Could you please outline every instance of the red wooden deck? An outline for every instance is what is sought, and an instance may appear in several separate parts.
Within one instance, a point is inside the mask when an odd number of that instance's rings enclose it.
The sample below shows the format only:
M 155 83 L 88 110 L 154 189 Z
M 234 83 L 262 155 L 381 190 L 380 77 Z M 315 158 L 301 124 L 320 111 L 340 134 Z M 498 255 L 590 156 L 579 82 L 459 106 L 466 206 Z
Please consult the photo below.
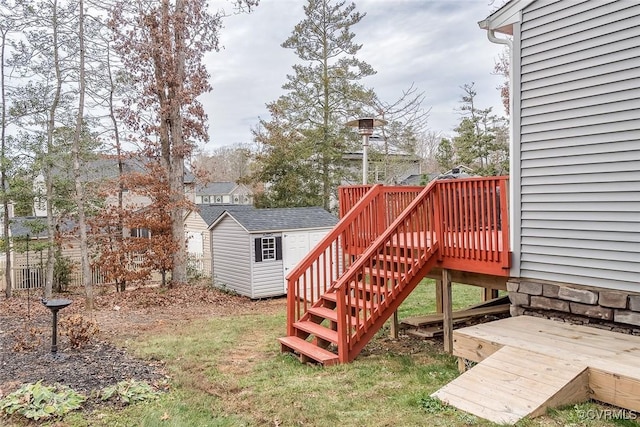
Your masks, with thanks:
M 300 353 L 301 359 L 311 359 L 326 364 L 351 361 L 419 282 L 434 268 L 439 268 L 500 276 L 508 276 L 510 263 L 507 214 L 507 177 L 491 177 L 440 181 L 434 181 L 426 187 L 385 187 L 380 185 L 368 186 L 342 187 L 339 192 L 341 220 L 335 227 L 288 276 L 288 337 L 281 339 L 282 350 Z M 338 348 L 334 358 L 327 350 L 333 344 Z

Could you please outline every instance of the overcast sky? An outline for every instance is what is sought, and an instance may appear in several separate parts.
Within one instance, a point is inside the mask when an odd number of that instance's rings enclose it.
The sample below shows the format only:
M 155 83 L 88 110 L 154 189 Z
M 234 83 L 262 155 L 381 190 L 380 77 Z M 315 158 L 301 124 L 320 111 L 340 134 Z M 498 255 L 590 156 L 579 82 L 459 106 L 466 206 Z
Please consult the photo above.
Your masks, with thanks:
M 504 114 L 496 87 L 502 78 L 490 74 L 502 46 L 491 43 L 476 23 L 490 14 L 489 0 L 355 0 L 356 10 L 367 14 L 363 20 L 352 28 L 356 42 L 363 45 L 357 57 L 367 62 L 377 71 L 376 75 L 365 78 L 361 82 L 368 87 L 372 87 L 383 100 L 390 102 L 396 99 L 413 83 L 426 95 L 425 108 L 430 108 L 429 129 L 451 135 L 460 117 L 454 110 L 458 107 L 462 84 L 475 82 L 478 93 L 478 106 L 484 107 L 492 106 L 497 113 Z M 208 55 L 206 60 L 212 79 L 213 91 L 202 98 L 209 120 L 211 141 L 204 148 L 209 151 L 221 146 L 252 142 L 250 129 L 257 124 L 259 117 L 268 118 L 265 104 L 278 98 L 283 92 L 282 87 L 293 64 L 300 62 L 291 49 L 285 49 L 280 46 L 290 35 L 294 26 L 304 18 L 303 6 L 306 0 L 261 0 L 260 5 L 250 14 L 235 15 L 227 18 L 220 36 L 223 50 Z M 212 6 L 229 5 L 222 0 L 212 0 Z

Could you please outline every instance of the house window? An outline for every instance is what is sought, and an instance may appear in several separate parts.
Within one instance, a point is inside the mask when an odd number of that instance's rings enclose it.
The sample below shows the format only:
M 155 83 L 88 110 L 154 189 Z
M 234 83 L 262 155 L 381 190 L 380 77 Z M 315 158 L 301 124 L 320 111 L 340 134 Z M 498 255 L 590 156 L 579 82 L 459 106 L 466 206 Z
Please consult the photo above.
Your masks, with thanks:
M 278 236 L 279 237 L 269 236 L 257 238 L 255 240 L 255 261 L 258 262 L 273 260 L 282 260 L 282 238 Z
M 151 234 L 149 229 L 145 228 L 133 228 L 135 229 L 131 229 L 131 237 L 144 238 L 150 238 Z

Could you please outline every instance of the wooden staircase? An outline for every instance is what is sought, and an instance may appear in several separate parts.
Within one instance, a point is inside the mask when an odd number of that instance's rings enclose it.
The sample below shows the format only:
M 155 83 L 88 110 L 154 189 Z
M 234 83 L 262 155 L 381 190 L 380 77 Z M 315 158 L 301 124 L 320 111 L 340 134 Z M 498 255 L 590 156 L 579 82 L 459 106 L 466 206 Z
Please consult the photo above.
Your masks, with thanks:
M 357 214 L 337 225 L 337 239 L 328 239 L 317 259 L 327 256 L 327 250 L 335 246 L 335 251 L 328 251 L 331 257 L 340 254 L 332 263 L 319 265 L 304 274 L 298 274 L 297 281 L 300 286 L 291 286 L 291 278 L 296 276 L 296 270 L 290 274 L 290 306 L 304 307 L 304 313 L 290 323 L 287 336 L 279 339 L 283 352 L 292 352 L 298 354 L 302 362 L 315 362 L 325 365 L 348 362 L 354 359 L 361 350 L 437 262 L 438 245 L 433 232 L 433 185 L 422 190 L 389 226 L 377 233 L 372 229 L 360 228 L 363 223 Z M 311 281 L 314 271 L 322 270 L 314 276 L 320 280 L 344 264 L 349 264 L 330 285 L 320 293 Z M 373 193 L 364 198 L 359 210 L 380 213 L 380 208 L 374 204 L 385 202 L 372 196 L 377 192 L 374 186 Z M 354 253 L 354 249 L 367 246 L 362 254 Z
M 351 362 L 417 285 L 434 267 L 501 276 L 508 275 L 509 268 L 507 194 L 507 177 L 485 177 L 460 180 L 433 181 L 427 187 L 386 187 L 381 185 L 348 187 L 341 188 L 340 199 L 341 219 L 336 226 L 287 276 L 287 336 L 279 339 L 282 351 L 298 354 L 302 362 L 315 362 L 325 365 Z

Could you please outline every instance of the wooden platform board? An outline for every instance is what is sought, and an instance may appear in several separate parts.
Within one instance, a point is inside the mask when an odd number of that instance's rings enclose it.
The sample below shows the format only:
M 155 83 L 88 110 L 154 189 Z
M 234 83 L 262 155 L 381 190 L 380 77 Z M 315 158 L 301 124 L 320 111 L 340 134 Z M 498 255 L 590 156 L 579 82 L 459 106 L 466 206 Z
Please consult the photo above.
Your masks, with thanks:
M 454 331 L 454 355 L 480 363 L 469 371 L 470 381 L 455 384 L 452 390 L 462 387 L 469 402 L 481 405 L 475 395 L 494 396 L 486 404 L 486 408 L 500 409 L 506 407 L 522 408 L 516 402 L 524 395 L 534 394 L 543 389 L 537 386 L 543 377 L 562 378 L 566 383 L 557 396 L 535 408 L 538 401 L 530 405 L 532 410 L 528 415 L 535 416 L 545 411 L 547 407 L 568 403 L 575 397 L 584 400 L 590 398 L 634 411 L 640 411 L 640 337 L 595 328 L 528 316 L 518 316 L 460 329 Z M 583 396 L 581 382 L 575 380 L 583 377 L 588 379 L 588 394 Z M 509 391 L 509 387 L 522 387 L 522 392 Z M 455 403 L 451 400 L 453 405 L 465 409 L 462 402 Z M 512 409 L 511 414 L 521 416 L 520 412 Z M 566 371 L 566 377 L 561 376 L 561 371 Z M 583 369 L 586 375 L 578 374 Z M 468 374 L 462 374 L 461 380 Z M 495 377 L 503 380 L 489 379 Z

